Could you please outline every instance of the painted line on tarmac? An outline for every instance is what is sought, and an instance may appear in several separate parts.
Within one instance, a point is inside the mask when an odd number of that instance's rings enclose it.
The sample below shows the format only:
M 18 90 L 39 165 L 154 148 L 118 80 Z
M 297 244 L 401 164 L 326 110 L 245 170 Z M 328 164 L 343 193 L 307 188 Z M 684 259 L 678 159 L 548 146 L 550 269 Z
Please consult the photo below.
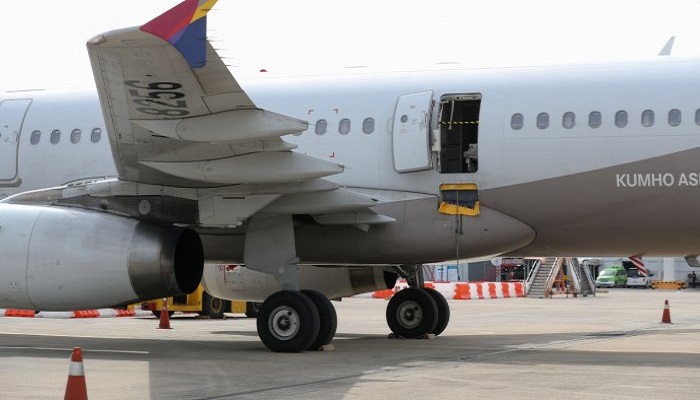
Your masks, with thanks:
M 47 347 L 21 346 L 4 346 L 0 345 L 0 350 L 27 350 L 50 351 L 71 352 L 74 348 Z M 82 348 L 83 353 L 101 353 L 124 354 L 147 355 L 151 353 L 148 351 L 124 350 L 120 350 L 90 349 Z

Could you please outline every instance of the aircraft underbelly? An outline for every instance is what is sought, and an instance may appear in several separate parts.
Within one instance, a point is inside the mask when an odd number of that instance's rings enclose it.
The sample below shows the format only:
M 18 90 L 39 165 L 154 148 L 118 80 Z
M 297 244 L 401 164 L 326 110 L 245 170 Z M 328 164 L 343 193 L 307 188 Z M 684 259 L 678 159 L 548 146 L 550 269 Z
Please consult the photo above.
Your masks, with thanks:
M 385 264 L 434 262 L 509 252 L 525 246 L 534 239 L 535 232 L 523 223 L 502 213 L 483 207 L 479 216 L 471 217 L 438 214 L 436 199 L 429 198 L 381 205 L 373 208 L 377 212 L 396 219 L 395 223 L 371 226 L 367 232 L 352 226 L 319 225 L 309 218 L 295 219 L 295 236 L 297 251 L 302 263 L 317 264 L 325 263 L 336 264 Z M 205 249 L 205 256 L 208 260 L 239 262 L 243 259 L 244 235 L 229 236 L 204 234 L 202 237 Z M 462 218 L 461 230 L 457 223 L 457 218 Z

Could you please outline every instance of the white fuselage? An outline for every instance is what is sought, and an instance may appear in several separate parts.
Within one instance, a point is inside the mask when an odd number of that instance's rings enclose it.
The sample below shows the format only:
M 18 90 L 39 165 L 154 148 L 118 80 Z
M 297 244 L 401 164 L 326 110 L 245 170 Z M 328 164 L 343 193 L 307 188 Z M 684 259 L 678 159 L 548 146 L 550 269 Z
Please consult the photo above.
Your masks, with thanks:
M 565 252 L 576 247 L 536 243 L 554 232 L 553 225 L 571 233 L 566 240 L 576 240 L 583 219 L 593 228 L 606 226 L 612 217 L 605 213 L 606 207 L 619 206 L 619 202 L 649 196 L 669 200 L 658 205 L 681 208 L 668 209 L 652 221 L 662 230 L 673 230 L 680 211 L 688 218 L 696 214 L 686 208 L 700 200 L 700 163 L 689 157 L 700 144 L 700 82 L 694 77 L 700 62 L 662 58 L 638 63 L 489 70 L 452 70 L 275 79 L 262 79 L 242 84 L 251 98 L 260 108 L 309 121 L 309 129 L 301 134 L 284 136 L 285 140 L 299 145 L 295 151 L 345 165 L 344 173 L 326 178 L 347 187 L 437 195 L 441 183 L 477 183 L 482 205 L 514 217 L 536 230 L 538 238 L 529 252 Z M 116 175 L 98 99 L 93 91 L 53 92 L 32 91 L 4 94 L 0 111 L 14 99 L 27 99 L 28 108 L 16 136 L 5 133 L 0 139 L 0 199 L 19 192 L 61 185 L 76 181 Z M 442 173 L 437 170 L 439 145 L 435 143 L 441 97 L 459 94 L 479 94 L 481 101 L 478 122 L 478 170 L 474 172 Z M 413 172 L 397 173 L 393 152 L 398 141 L 392 131 L 401 115 L 396 114 L 397 99 L 404 94 L 432 91 L 433 104 L 426 104 L 431 136 L 425 141 L 432 167 Z M 639 248 L 638 252 L 693 252 L 687 245 L 665 247 L 661 244 L 653 248 Z M 600 250 L 634 254 L 628 243 Z M 615 125 L 618 111 L 627 112 L 627 123 L 623 127 Z M 649 215 L 641 208 L 624 218 L 642 219 Z M 522 115 L 523 126 L 516 130 L 511 125 L 514 114 Z M 539 114 L 548 114 L 548 127 L 537 127 Z M 317 121 L 326 120 L 327 128 L 324 134 L 316 134 Z M 93 144 L 91 133 L 96 128 L 103 130 L 100 140 Z M 80 128 L 81 140 L 71 143 L 71 132 Z M 568 198 L 564 190 L 583 191 L 574 199 Z M 370 133 L 363 132 L 367 118 L 374 120 Z M 42 132 L 38 144 L 31 144 L 34 131 Z M 674 163 L 674 155 L 683 153 L 684 165 Z M 52 144 L 51 137 L 54 130 L 61 131 L 59 140 Z M 590 122 L 591 113 L 599 113 L 601 123 Z M 524 192 L 530 205 L 522 208 Z M 599 175 L 592 181 L 586 177 L 593 172 Z M 690 228 L 681 230 L 685 236 L 694 232 Z M 516 188 L 517 197 L 508 193 L 509 188 Z M 626 234 L 621 227 L 614 235 Z M 667 161 L 645 163 L 656 158 Z M 625 165 L 636 165 L 627 171 Z M 548 203 L 546 209 L 536 206 Z M 587 247 L 584 252 L 596 251 Z

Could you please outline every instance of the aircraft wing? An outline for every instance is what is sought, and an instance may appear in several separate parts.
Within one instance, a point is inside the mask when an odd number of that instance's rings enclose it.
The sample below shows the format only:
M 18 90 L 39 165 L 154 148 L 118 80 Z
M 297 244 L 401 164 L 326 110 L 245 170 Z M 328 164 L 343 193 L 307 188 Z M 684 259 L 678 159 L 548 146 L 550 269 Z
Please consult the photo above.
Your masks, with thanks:
M 206 38 L 206 14 L 217 0 L 187 0 L 143 26 L 109 32 L 93 38 L 87 45 L 119 179 L 123 181 L 175 187 L 211 187 L 242 184 L 299 182 L 342 172 L 342 165 L 291 152 L 294 146 L 281 140 L 281 136 L 306 130 L 307 122 L 259 109 L 239 85 Z
M 87 44 L 111 146 L 118 173 L 118 179 L 91 180 L 71 183 L 63 187 L 27 192 L 8 198 L 7 202 L 45 204 L 84 208 L 138 218 L 198 227 L 237 227 L 259 212 L 288 215 L 305 214 L 313 216 L 319 224 L 352 225 L 365 230 L 371 225 L 394 222 L 393 218 L 376 214 L 369 208 L 382 203 L 375 195 L 349 190 L 321 178 L 342 172 L 342 165 L 290 151 L 295 146 L 282 140 L 281 136 L 306 130 L 308 122 L 259 109 L 236 81 L 206 38 L 206 14 L 216 0 L 187 0 L 141 27 L 118 30 L 96 36 Z

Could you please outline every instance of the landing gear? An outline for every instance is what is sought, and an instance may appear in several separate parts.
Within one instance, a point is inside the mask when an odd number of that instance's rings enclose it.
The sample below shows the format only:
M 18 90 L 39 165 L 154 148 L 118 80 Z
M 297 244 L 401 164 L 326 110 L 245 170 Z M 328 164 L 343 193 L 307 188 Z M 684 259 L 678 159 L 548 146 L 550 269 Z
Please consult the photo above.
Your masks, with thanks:
M 247 302 L 246 305 L 246 309 L 245 313 L 246 317 L 251 318 L 257 318 L 262 303 L 256 302 Z
M 421 338 L 428 334 L 440 335 L 448 325 L 450 316 L 449 304 L 442 294 L 433 289 L 423 287 L 424 282 L 420 265 L 414 266 L 404 266 L 396 268 L 397 272 L 408 282 L 410 287 L 399 291 L 390 300 L 386 310 L 387 323 L 394 334 L 400 337 L 409 338 Z
M 441 334 L 446 328 L 449 322 L 450 316 L 450 310 L 449 305 L 447 301 L 443 295 L 434 289 L 428 288 L 424 288 L 425 291 L 435 300 L 437 308 L 437 322 L 435 327 L 431 333 L 437 336 Z
M 336 332 L 337 326 L 337 315 L 334 307 L 328 298 L 320 292 L 313 290 L 302 290 L 301 293 L 307 296 L 314 304 L 318 311 L 320 319 L 320 327 L 317 339 L 309 346 L 308 350 L 317 350 L 324 345 L 330 344 Z
M 318 336 L 320 328 L 320 319 L 318 311 L 311 299 L 300 292 L 294 291 L 279 291 L 267 298 L 261 307 L 257 320 L 257 328 L 260 339 L 270 350 L 278 352 L 298 352 L 306 350 L 314 343 Z
M 337 326 L 337 317 L 335 309 L 326 296 L 316 290 L 303 290 L 301 291 L 283 291 L 277 292 L 267 298 L 260 308 L 257 320 L 257 331 L 262 342 L 271 350 L 277 352 L 299 352 L 307 350 L 316 350 L 325 345 L 330 344 L 335 334 Z
M 392 332 L 401 337 L 408 338 L 417 338 L 422 337 L 434 330 L 438 321 L 438 311 L 436 303 L 432 296 L 425 290 L 417 288 L 407 288 L 396 293 L 390 300 L 386 310 L 386 316 L 387 322 Z

